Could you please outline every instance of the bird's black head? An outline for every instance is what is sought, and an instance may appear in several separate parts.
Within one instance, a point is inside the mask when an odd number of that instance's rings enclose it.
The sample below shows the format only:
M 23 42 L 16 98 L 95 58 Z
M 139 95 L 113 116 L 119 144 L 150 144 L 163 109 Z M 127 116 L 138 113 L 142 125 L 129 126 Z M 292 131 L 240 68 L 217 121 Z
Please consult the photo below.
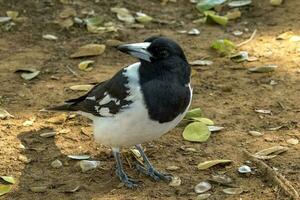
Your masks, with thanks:
M 137 43 L 121 45 L 117 48 L 122 52 L 127 53 L 139 59 L 143 62 L 143 61 L 150 62 L 156 62 L 158 61 L 171 59 L 177 57 L 186 61 L 186 58 L 180 46 L 174 41 L 165 37 L 158 37 L 154 36 L 147 39 L 142 43 Z
M 121 51 L 131 55 L 137 58 L 141 61 L 140 73 L 142 78 L 141 79 L 142 83 L 144 81 L 160 78 L 174 82 L 174 80 L 179 81 L 181 85 L 186 85 L 190 80 L 190 76 L 191 70 L 182 49 L 177 43 L 172 40 L 165 37 L 150 37 L 142 43 L 138 43 L 121 45 L 117 48 Z

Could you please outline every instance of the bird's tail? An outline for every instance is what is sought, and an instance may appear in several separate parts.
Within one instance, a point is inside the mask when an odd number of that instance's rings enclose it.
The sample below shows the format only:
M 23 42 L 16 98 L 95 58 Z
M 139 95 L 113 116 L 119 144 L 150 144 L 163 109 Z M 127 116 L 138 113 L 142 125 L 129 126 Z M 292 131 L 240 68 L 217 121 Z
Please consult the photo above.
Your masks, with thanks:
M 45 109 L 48 111 L 66 111 L 64 112 L 71 111 L 77 111 L 79 110 L 75 108 L 73 104 L 67 103 L 65 103 L 65 104 L 52 107 L 48 108 Z

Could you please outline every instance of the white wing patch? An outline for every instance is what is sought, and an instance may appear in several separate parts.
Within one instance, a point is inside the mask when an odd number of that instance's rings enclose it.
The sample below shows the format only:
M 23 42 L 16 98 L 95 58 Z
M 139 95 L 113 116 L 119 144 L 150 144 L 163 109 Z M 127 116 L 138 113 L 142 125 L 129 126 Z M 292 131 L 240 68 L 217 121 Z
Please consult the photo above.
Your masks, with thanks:
M 112 113 L 111 115 L 109 108 L 103 107 L 104 108 L 100 108 L 99 111 L 98 111 L 101 116 L 103 116 L 110 117 L 114 115 Z

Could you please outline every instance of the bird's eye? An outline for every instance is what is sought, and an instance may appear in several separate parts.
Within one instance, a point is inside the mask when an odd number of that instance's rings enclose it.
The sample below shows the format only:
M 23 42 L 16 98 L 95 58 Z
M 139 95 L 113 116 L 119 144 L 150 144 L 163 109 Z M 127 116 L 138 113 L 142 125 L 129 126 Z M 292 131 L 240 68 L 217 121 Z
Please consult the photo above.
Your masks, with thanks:
M 165 58 L 169 56 L 169 52 L 165 49 L 161 49 L 159 52 L 160 56 L 161 57 Z

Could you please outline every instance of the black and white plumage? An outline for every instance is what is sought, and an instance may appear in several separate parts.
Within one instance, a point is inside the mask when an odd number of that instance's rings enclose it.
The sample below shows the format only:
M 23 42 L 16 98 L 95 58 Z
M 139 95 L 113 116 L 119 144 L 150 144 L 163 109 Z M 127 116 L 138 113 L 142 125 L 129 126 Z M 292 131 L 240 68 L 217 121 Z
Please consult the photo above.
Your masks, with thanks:
M 118 49 L 135 57 L 139 58 L 140 62 L 135 63 L 124 68 L 109 80 L 100 83 L 90 90 L 87 94 L 76 99 L 68 100 L 64 105 L 51 108 L 52 110 L 75 111 L 93 120 L 95 141 L 112 147 L 117 163 L 117 174 L 127 187 L 132 187 L 136 185 L 134 181 L 128 178 L 122 167 L 119 155 L 119 147 L 135 145 L 141 153 L 145 162 L 145 166 L 137 169 L 156 179 L 169 179 L 169 177 L 156 171 L 152 166 L 143 151 L 140 145 L 141 143 L 152 140 L 159 137 L 173 128 L 181 121 L 187 111 L 192 99 L 192 90 L 190 84 L 190 67 L 180 46 L 173 41 L 164 37 L 150 37 L 142 43 L 129 44 L 119 46 Z

